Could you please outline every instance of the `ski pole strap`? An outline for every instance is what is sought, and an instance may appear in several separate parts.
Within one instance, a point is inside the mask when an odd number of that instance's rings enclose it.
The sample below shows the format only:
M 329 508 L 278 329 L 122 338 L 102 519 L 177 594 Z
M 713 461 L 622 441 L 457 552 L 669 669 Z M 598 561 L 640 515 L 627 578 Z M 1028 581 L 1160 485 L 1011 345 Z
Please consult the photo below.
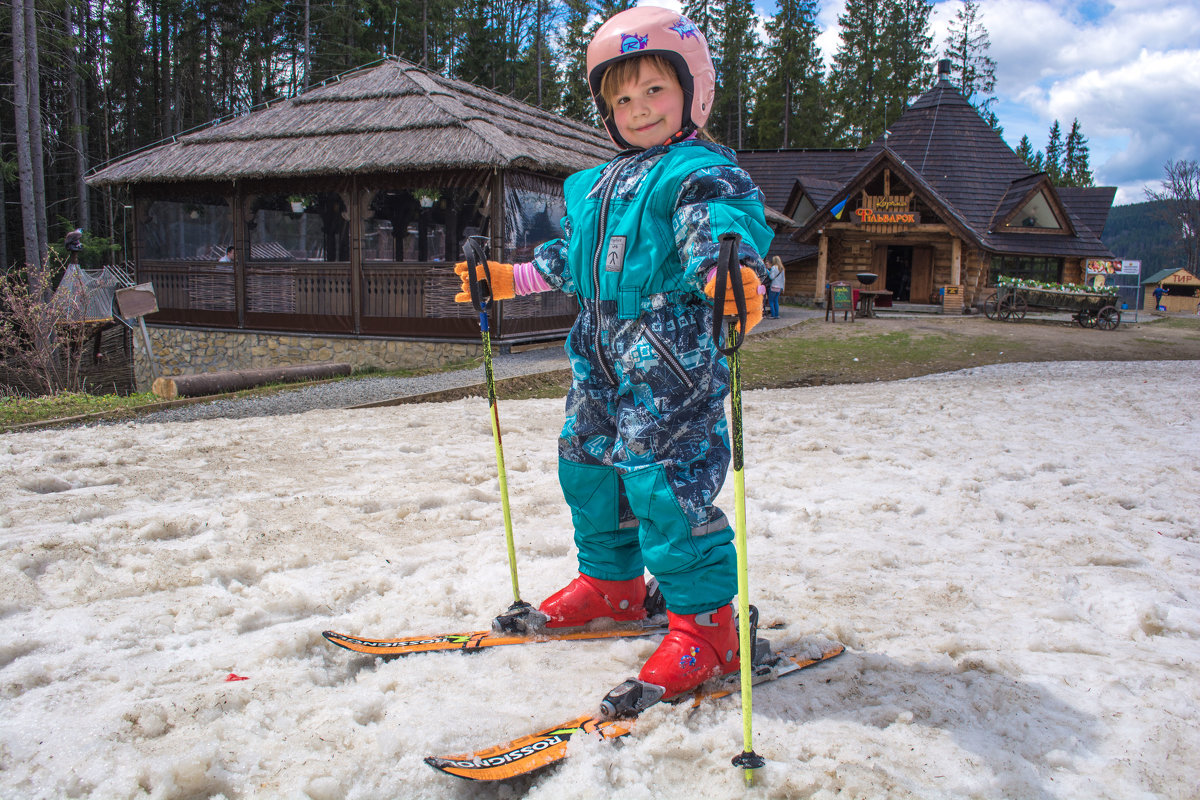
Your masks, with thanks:
M 720 248 L 716 268 L 713 316 L 713 338 L 721 352 L 728 356 L 737 352 L 743 342 L 747 318 L 747 309 L 743 283 L 741 279 L 738 253 L 742 237 L 735 233 L 726 233 L 719 236 Z M 735 338 L 727 348 L 720 347 L 723 331 L 725 298 L 727 283 L 731 289 L 737 310 L 738 326 Z
M 463 245 L 463 252 L 468 265 L 468 283 L 473 306 L 481 314 L 485 313 L 492 300 L 490 288 L 490 273 L 483 247 L 478 240 L 486 241 L 485 237 L 477 236 L 471 236 L 466 239 Z M 481 263 L 483 267 L 484 277 L 477 277 L 477 268 Z

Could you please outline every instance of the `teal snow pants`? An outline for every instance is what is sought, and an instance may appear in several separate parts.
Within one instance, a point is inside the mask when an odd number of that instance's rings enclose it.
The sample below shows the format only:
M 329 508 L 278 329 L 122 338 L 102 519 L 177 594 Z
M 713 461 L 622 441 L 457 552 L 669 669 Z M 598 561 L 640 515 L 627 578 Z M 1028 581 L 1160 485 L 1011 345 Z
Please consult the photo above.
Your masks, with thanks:
M 586 300 L 566 345 L 574 373 L 559 443 L 559 479 L 572 514 L 580 573 L 606 580 L 626 580 L 641 575 L 646 568 L 658 580 L 669 610 L 682 615 L 710 611 L 730 602 L 737 591 L 735 536 L 724 514 L 713 505 L 726 476 L 730 454 L 723 402 L 728 392 L 729 369 L 707 330 L 711 311 L 702 301 L 662 304 L 633 320 L 617 320 L 615 305 L 601 301 L 600 315 L 592 314 Z M 602 323 L 599 338 L 594 326 L 597 319 Z

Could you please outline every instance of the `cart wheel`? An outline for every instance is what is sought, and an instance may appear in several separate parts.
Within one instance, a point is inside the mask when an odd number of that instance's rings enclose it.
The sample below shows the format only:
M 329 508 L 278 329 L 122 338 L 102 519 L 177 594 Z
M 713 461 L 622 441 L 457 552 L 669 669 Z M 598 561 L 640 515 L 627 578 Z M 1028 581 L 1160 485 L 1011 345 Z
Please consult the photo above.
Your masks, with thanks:
M 1116 329 L 1120 323 L 1121 312 L 1112 305 L 1101 308 L 1096 318 L 1096 325 L 1100 330 L 1109 331 Z
M 1005 321 L 1018 321 L 1024 319 L 1028 308 L 1027 300 L 1019 296 L 1005 297 L 1000 303 L 997 313 L 998 318 Z
M 985 301 L 983 305 L 983 312 L 988 319 L 997 319 L 998 309 L 998 301 L 996 293 L 992 293 Z
M 1013 317 L 1018 320 L 1023 320 L 1025 317 L 1028 310 L 1028 303 L 1024 296 L 1018 295 L 1013 299 Z
M 1072 316 L 1072 320 L 1076 322 L 1080 327 L 1085 328 L 1089 327 L 1089 314 L 1085 311 L 1078 311 Z

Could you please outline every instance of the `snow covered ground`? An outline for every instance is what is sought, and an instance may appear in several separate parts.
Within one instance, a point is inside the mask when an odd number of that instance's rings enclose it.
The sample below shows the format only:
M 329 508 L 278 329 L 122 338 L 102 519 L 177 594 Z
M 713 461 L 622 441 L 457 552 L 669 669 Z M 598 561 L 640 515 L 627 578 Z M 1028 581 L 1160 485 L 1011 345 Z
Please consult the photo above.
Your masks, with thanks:
M 1200 362 L 1004 365 L 894 383 L 755 392 L 746 394 L 748 506 L 752 593 L 778 646 L 813 636 L 837 637 L 851 648 L 841 659 L 755 691 L 755 745 L 770 763 L 748 794 L 729 759 L 742 749 L 737 699 L 697 711 L 655 707 L 621 746 L 580 740 L 567 764 L 516 786 L 481 788 L 430 770 L 421 757 L 468 751 L 589 711 L 608 688 L 635 673 L 653 640 L 541 645 L 377 663 L 325 644 L 322 629 L 386 635 L 480 628 L 511 601 L 486 403 L 481 400 L 231 421 L 109 426 L 0 435 L 0 797 L 573 798 L 815 798 L 1195 798 L 1200 784 Z M 573 575 L 573 553 L 554 468 L 560 402 L 500 402 L 523 595 L 535 603 Z M 732 479 L 721 502 L 732 511 Z

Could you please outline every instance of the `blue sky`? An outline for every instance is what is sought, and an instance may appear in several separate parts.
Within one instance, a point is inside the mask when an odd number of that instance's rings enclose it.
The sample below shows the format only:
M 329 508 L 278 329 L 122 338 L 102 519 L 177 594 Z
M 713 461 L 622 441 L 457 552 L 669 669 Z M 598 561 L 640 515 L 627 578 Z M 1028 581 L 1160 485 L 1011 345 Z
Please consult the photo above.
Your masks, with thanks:
M 1098 185 L 1118 186 L 1116 204 L 1143 202 L 1145 186 L 1158 187 L 1166 160 L 1200 159 L 1200 3 L 1186 0 L 979 0 L 979 18 L 991 37 L 990 54 L 997 64 L 996 111 L 1010 147 L 1027 134 L 1036 149 L 1044 149 L 1051 124 L 1057 118 L 1066 132 L 1076 117 L 1089 141 L 1091 164 Z M 838 20 L 846 0 L 820 0 L 821 51 L 828 62 L 838 47 Z M 962 0 L 936 1 L 933 16 L 934 43 L 939 52 Z M 772 13 L 775 3 L 755 0 L 761 12 Z M 680 7 L 676 0 L 648 0 L 649 4 Z

